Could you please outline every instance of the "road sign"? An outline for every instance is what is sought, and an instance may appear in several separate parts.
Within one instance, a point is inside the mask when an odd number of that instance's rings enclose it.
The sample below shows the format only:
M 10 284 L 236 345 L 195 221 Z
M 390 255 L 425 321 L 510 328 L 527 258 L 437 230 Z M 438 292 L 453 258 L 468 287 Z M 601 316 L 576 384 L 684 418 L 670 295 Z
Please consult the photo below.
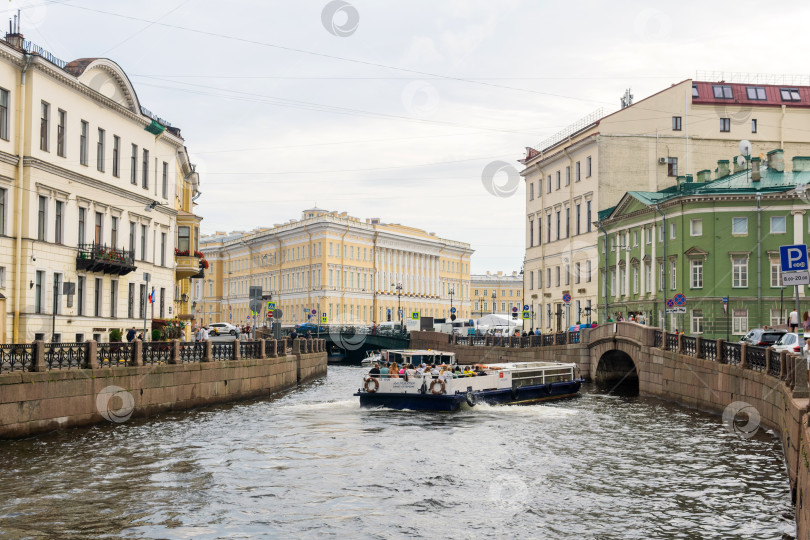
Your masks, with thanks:
M 321 320 L 322 324 L 327 324 L 328 322 L 327 314 L 325 313 L 323 313 L 321 317 Z
M 566 303 L 570 303 L 571 301 L 571 295 L 567 293 L 566 292 L 563 296 L 563 301 Z
M 313 315 L 317 315 L 317 310 L 313 310 L 315 309 L 311 310 L 311 314 Z
M 681 293 L 677 293 L 672 299 L 675 306 L 684 306 L 686 303 L 686 296 Z
M 523 307 L 523 311 L 530 311 L 530 309 L 529 305 L 524 305 Z
M 283 311 L 280 309 L 275 309 L 274 311 L 273 309 L 273 314 L 276 319 L 281 319 L 283 315 Z
M 674 306 L 676 307 L 668 308 L 667 307 L 666 312 L 670 314 L 686 314 L 687 310 L 685 306 Z
M 512 308 L 512 311 L 516 313 L 516 312 L 520 311 L 517 309 L 519 308 L 515 306 L 515 307 Z
M 782 286 L 801 285 L 806 285 L 810 284 L 810 272 L 806 271 L 799 271 L 797 272 L 786 272 L 781 274 L 782 278 Z
M 419 320 L 420 316 L 419 312 L 412 312 L 411 317 L 412 320 Z
M 729 299 L 727 298 L 729 297 L 724 297 L 723 296 L 722 301 L 724 304 L 728 304 Z
M 450 312 L 451 314 L 455 314 L 457 310 L 456 309 L 455 307 L 451 307 Z
M 267 303 L 267 307 L 268 311 L 272 311 L 276 309 L 276 302 L 270 301 L 268 302 Z
M 531 312 L 527 310 L 524 310 L 522 313 L 522 319 L 527 320 L 531 318 Z
M 669 308 L 673 308 L 675 305 L 673 299 L 667 299 L 666 302 L 666 307 Z
M 268 311 L 267 314 L 267 318 L 271 318 L 272 320 L 273 316 L 273 312 L 272 311 Z
M 807 246 L 802 244 L 798 245 L 790 245 L 780 246 L 780 252 L 781 272 L 805 271 L 808 270 L 808 263 Z

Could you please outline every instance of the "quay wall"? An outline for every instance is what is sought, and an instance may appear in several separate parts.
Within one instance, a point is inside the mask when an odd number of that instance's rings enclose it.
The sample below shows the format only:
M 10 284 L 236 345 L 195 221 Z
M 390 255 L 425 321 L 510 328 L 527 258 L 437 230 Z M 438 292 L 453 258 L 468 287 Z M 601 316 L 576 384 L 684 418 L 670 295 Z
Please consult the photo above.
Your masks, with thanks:
M 87 425 L 110 421 L 101 414 L 98 399 L 103 389 L 113 386 L 122 388 L 132 396 L 132 417 L 148 417 L 159 413 L 264 396 L 293 387 L 297 384 L 325 374 L 327 369 L 326 351 L 299 353 L 295 351 L 284 356 L 261 358 L 174 364 L 104 368 L 55 370 L 39 372 L 21 371 L 0 374 L 0 439 L 19 438 L 57 429 Z M 109 410 L 126 413 L 126 396 L 112 394 Z
M 682 336 L 677 337 L 674 349 L 668 350 L 672 336 L 664 332 L 659 335 L 659 344 L 655 347 L 657 329 L 631 323 L 618 323 L 580 331 L 578 343 L 524 348 L 459 345 L 450 342 L 453 338 L 445 334 L 429 332 L 412 333 L 412 348 L 430 348 L 455 352 L 460 363 L 531 361 L 552 361 L 577 362 L 583 376 L 599 379 L 601 361 L 603 370 L 608 357 L 615 358 L 616 350 L 625 353 L 632 361 L 638 379 L 639 393 L 721 415 L 736 401 L 753 408 L 759 416 L 759 426 L 773 430 L 782 441 L 794 505 L 798 538 L 810 539 L 810 428 L 808 424 L 810 405 L 808 397 L 806 364 L 803 359 L 782 354 L 779 358 L 781 365 L 779 376 L 768 373 L 771 362 L 776 362 L 777 356 L 768 354 L 765 370 L 753 370 L 747 363 L 743 349 L 741 361 L 734 366 L 723 360 L 722 340 L 717 340 L 716 358 L 705 358 L 699 340 L 694 354 L 686 354 Z M 746 424 L 747 416 L 742 416 L 742 424 Z

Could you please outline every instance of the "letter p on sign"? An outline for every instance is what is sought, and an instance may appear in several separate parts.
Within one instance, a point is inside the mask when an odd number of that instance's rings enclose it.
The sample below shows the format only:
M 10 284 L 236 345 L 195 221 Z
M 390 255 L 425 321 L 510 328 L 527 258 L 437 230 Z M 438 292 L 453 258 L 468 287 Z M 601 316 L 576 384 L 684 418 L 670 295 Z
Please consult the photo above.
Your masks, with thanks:
M 780 260 L 782 272 L 804 271 L 808 270 L 808 264 L 807 247 L 803 245 L 780 246 Z

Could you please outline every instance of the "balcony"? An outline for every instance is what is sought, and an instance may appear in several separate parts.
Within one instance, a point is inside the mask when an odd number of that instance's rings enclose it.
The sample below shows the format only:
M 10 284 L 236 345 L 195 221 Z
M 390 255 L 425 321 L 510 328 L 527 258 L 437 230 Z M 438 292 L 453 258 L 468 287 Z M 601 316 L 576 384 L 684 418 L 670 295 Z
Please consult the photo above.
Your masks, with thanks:
M 204 277 L 204 271 L 209 266 L 207 261 L 201 252 L 195 252 L 191 254 L 187 251 L 175 250 L 175 256 L 176 266 L 175 271 L 176 279 L 199 278 Z
M 77 256 L 77 270 L 82 270 L 92 272 L 100 272 L 118 275 L 125 275 L 136 270 L 134 256 L 134 252 L 110 247 L 99 244 L 92 243 L 90 244 L 79 244 Z

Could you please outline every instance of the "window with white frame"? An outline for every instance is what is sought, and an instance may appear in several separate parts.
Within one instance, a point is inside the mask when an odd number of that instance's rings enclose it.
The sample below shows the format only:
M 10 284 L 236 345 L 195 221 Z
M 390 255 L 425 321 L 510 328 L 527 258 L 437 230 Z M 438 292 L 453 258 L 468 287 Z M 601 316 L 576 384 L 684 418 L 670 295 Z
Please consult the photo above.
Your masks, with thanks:
M 581 263 L 577 262 L 574 266 L 574 279 L 576 284 L 579 284 L 581 281 Z
M 570 265 L 566 264 L 564 268 L 564 282 L 567 287 L 570 283 Z
M 786 220 L 785 216 L 772 216 L 770 219 L 770 234 L 782 234 L 786 233 Z
M 780 260 L 770 260 L 770 286 L 776 288 L 782 287 L 781 274 L 781 265 Z
M 616 278 L 614 270 L 610 270 L 609 273 L 609 296 L 614 296 L 615 286 L 615 282 Z
M 652 292 L 652 282 L 651 275 L 652 271 L 650 262 L 644 262 L 645 274 L 645 288 L 647 293 Z
M 748 314 L 747 309 L 734 309 L 732 312 L 732 334 L 739 335 L 745 335 L 748 331 Z
M 690 286 L 694 289 L 698 289 L 703 287 L 703 260 L 691 260 L 690 263 L 691 269 L 690 273 L 691 275 Z
M 745 217 L 733 217 L 732 220 L 732 235 L 748 235 L 748 219 Z
M 633 293 L 638 295 L 639 291 L 639 269 L 638 265 L 633 265 L 632 272 L 633 272 L 632 276 L 633 282 Z
M 586 282 L 591 282 L 592 276 L 591 261 L 586 261 L 585 266 Z
M 781 325 L 786 323 L 786 318 L 783 311 L 779 309 L 770 309 L 770 319 L 769 317 L 770 326 L 774 326 Z
M 670 223 L 670 239 L 676 239 L 676 232 L 677 230 L 676 223 Z
M 665 280 L 664 263 L 659 261 L 658 265 L 659 277 L 658 281 L 659 285 L 659 290 L 664 290 L 665 284 Z
M 703 315 L 701 309 L 692 309 L 691 320 L 690 332 L 693 334 L 703 334 Z
M 619 287 L 620 295 L 623 296 L 627 294 L 626 287 L 626 269 L 623 265 L 619 269 Z
M 696 237 L 702 236 L 702 219 L 690 219 L 690 236 Z
M 748 285 L 748 257 L 732 257 L 732 288 L 746 288 Z
M 532 182 L 533 183 L 529 183 L 529 199 L 532 200 L 534 199 L 534 183 Z
M 676 260 L 670 260 L 670 286 L 671 290 L 677 290 L 677 281 L 676 276 L 677 268 L 677 264 Z
M 664 238 L 664 232 L 663 225 L 661 225 L 657 227 L 658 229 L 658 240 L 659 242 L 663 242 Z

